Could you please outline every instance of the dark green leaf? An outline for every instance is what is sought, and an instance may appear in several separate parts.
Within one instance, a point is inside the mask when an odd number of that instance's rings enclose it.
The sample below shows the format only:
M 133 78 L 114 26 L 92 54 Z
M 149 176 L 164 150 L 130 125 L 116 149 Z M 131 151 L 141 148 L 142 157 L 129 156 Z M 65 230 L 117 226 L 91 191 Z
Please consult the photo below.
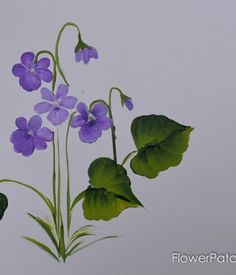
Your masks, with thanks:
M 103 188 L 110 192 L 114 193 L 114 195 L 121 196 L 130 202 L 137 204 L 142 205 L 132 192 L 131 187 L 131 183 L 124 167 L 118 164 L 113 160 L 108 158 L 102 157 L 104 158 L 99 158 L 92 162 L 89 168 L 88 173 L 90 179 L 90 183 L 95 189 Z
M 89 220 L 109 220 L 116 217 L 125 209 L 131 207 L 136 207 L 140 206 L 140 204 L 134 203 L 127 200 L 122 197 L 110 192 L 103 188 L 99 189 L 97 189 L 89 187 L 86 191 L 85 193 L 85 197 L 82 205 L 84 213 L 85 218 Z
M 2 193 L 0 193 L 0 220 L 1 220 L 4 214 L 4 213 L 8 206 L 8 200 L 6 196 L 7 195 L 5 195 Z
M 137 154 L 131 161 L 131 168 L 135 173 L 148 178 L 154 178 L 158 176 L 159 172 L 166 170 L 170 167 L 179 165 L 182 159 L 183 153 L 187 150 L 190 132 L 194 129 L 189 126 L 184 126 L 164 116 L 150 115 L 146 116 L 142 116 L 135 118 L 131 126 L 131 130 L 135 144 L 138 150 Z

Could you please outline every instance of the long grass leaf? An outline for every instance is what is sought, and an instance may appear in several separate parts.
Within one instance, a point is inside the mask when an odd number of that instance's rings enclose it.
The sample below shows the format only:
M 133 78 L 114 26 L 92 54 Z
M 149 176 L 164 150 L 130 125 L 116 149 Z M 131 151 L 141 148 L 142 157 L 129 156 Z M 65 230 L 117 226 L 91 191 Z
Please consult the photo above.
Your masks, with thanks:
M 39 241 L 32 238 L 31 237 L 23 236 L 22 238 L 33 243 L 34 244 L 38 247 L 42 249 L 42 250 L 46 252 L 59 262 L 59 259 L 52 251 L 48 246 L 41 242 L 39 242 Z
M 29 213 L 28 212 L 29 217 L 30 217 L 40 225 L 47 234 L 51 240 L 57 251 L 60 256 L 60 253 L 58 243 L 56 237 L 54 235 L 53 230 L 53 226 L 44 220 L 39 217 L 37 217 Z

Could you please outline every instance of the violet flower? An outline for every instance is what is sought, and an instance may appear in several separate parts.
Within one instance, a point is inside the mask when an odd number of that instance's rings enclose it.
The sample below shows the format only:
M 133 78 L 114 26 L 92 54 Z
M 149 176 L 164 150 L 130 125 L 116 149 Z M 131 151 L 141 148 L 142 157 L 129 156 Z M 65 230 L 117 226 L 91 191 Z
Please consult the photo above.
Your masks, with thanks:
M 74 116 L 71 122 L 71 127 L 74 128 L 80 127 L 79 133 L 79 137 L 82 142 L 88 143 L 92 143 L 96 142 L 99 137 L 101 137 L 103 129 L 104 130 L 106 130 L 111 127 L 112 123 L 111 119 L 107 116 L 108 111 L 106 106 L 102 103 L 98 103 L 93 106 L 91 111 L 87 108 L 86 104 L 82 102 L 80 102 L 77 106 L 78 115 Z
M 91 58 L 98 59 L 98 53 L 96 49 L 94 47 L 90 46 L 83 42 L 83 41 L 80 34 L 79 35 L 79 41 L 75 49 L 75 61 L 77 62 L 81 62 L 79 61 L 83 60 L 84 64 L 88 64 L 90 59 Z
M 52 81 L 53 77 L 53 76 L 52 72 L 47 68 L 50 66 L 50 61 L 48 58 L 44 58 L 40 59 L 36 64 L 34 61 L 34 57 L 35 59 L 34 53 L 30 52 L 26 52 L 21 55 L 21 64 L 15 64 L 12 69 L 13 76 L 14 75 L 18 77 L 19 77 L 19 83 L 21 87 L 25 90 L 29 92 L 35 90 L 37 90 L 41 85 L 41 80 L 48 82 Z
M 53 140 L 53 132 L 49 129 L 46 127 L 41 128 L 42 124 L 42 120 L 40 116 L 36 115 L 34 115 L 27 123 L 27 121 L 24 117 L 20 117 L 16 119 L 16 125 L 18 129 L 13 132 L 11 136 L 10 141 L 14 144 L 14 148 L 15 152 L 20 153 L 24 156 L 28 156 L 32 155 L 35 149 L 39 150 L 43 150 L 47 148 L 47 143 L 45 142 L 49 142 Z
M 42 99 L 47 100 L 37 104 L 34 106 L 34 110 L 39 114 L 48 113 L 47 118 L 54 126 L 58 125 L 64 122 L 67 118 L 69 114 L 70 113 L 66 110 L 69 109 L 73 109 L 75 106 L 77 102 L 77 98 L 72 96 L 67 96 L 68 92 L 68 86 L 64 84 L 60 84 L 55 95 L 48 89 L 46 88 L 42 88 L 41 91 L 41 95 Z
M 128 108 L 127 109 L 131 111 L 133 108 L 133 103 L 131 99 L 132 98 L 128 98 L 124 101 L 124 105 Z

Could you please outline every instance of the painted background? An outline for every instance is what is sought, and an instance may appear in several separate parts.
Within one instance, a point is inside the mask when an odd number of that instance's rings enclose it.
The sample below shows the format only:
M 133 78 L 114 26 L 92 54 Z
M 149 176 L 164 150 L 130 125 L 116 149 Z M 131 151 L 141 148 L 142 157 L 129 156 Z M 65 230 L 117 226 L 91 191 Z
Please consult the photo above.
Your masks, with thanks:
M 30 235 L 42 240 L 48 240 L 34 222 L 27 217 L 26 213 L 48 215 L 40 200 L 31 192 L 10 184 L 1 184 L 0 190 L 8 195 L 10 204 L 5 217 L 0 224 L 0 259 L 1 273 L 5 275 L 25 274 L 90 275 L 163 275 L 235 274 L 235 264 L 171 264 L 171 252 L 199 254 L 214 251 L 220 253 L 236 253 L 236 178 L 235 174 L 236 152 L 235 142 L 236 138 L 235 112 L 236 88 L 236 2 L 232 0 L 194 0 L 104 1 L 45 1 L 8 0 L 0 2 L 0 126 L 0 177 L 16 178 L 36 186 L 47 194 L 51 192 L 50 178 L 51 151 L 38 152 L 28 159 L 14 153 L 8 138 L 14 129 L 14 119 L 21 114 L 29 118 L 33 112 L 33 105 L 41 100 L 38 92 L 26 93 L 18 85 L 18 80 L 11 75 L 11 66 L 17 63 L 22 52 L 30 50 L 53 49 L 58 29 L 67 21 L 73 21 L 79 24 L 85 40 L 98 49 L 101 58 L 86 65 L 74 63 L 73 51 L 76 41 L 75 30 L 67 30 L 63 36 L 60 50 L 63 67 L 71 83 L 70 93 L 87 103 L 96 98 L 106 98 L 110 86 L 117 85 L 133 98 L 135 109 L 131 112 L 120 108 L 118 95 L 114 101 L 114 117 L 117 127 L 119 159 L 134 148 L 129 130 L 132 119 L 137 115 L 154 113 L 166 115 L 184 124 L 194 126 L 189 149 L 181 165 L 161 174 L 157 179 L 150 181 L 132 174 L 133 189 L 147 209 L 129 209 L 118 218 L 109 222 L 93 222 L 98 228 L 98 235 L 117 234 L 123 236 L 117 240 L 107 240 L 93 246 L 72 257 L 66 265 L 60 265 L 37 248 L 20 238 L 21 235 Z M 87 168 L 91 161 L 99 156 L 112 156 L 109 131 L 94 145 L 81 144 L 75 130 L 71 136 L 71 148 L 73 190 L 77 193 L 87 186 Z M 81 209 L 75 211 L 76 225 L 90 224 L 81 217 Z

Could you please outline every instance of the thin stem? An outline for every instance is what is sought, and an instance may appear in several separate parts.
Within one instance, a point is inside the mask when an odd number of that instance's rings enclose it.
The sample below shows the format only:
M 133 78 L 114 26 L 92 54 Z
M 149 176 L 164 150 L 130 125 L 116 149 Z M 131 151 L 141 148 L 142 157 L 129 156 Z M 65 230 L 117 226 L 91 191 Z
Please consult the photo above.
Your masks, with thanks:
M 76 28 L 78 32 L 78 36 L 80 35 L 80 31 L 78 26 L 74 23 L 72 22 L 68 22 L 64 24 L 60 30 L 58 34 L 55 46 L 55 58 L 58 70 L 65 83 L 69 86 L 69 84 L 63 72 L 60 64 L 59 55 L 59 45 L 61 38 L 63 32 L 66 27 L 74 27 Z
M 52 87 L 52 91 L 56 90 L 55 89 L 56 80 L 57 76 L 57 69 L 56 71 L 57 65 L 56 60 L 52 52 L 51 52 L 47 50 L 44 50 L 40 51 L 36 54 L 35 59 L 36 64 L 38 61 L 39 56 L 42 54 L 47 54 L 52 58 L 53 64 L 53 74 Z
M 52 144 L 53 150 L 53 155 L 52 172 L 52 180 L 53 198 L 54 208 L 57 209 L 57 205 L 56 192 L 56 157 L 55 142 L 55 138 L 54 136 Z
M 65 147 L 66 160 L 67 178 L 67 230 L 68 238 L 70 233 L 71 217 L 71 210 L 70 212 L 71 204 L 70 186 L 70 171 L 69 154 L 68 149 L 69 133 L 71 122 L 72 119 L 76 112 L 73 112 L 70 117 L 70 118 L 68 122 L 66 134 Z
M 60 152 L 60 147 L 59 138 L 58 129 L 57 131 L 57 151 L 58 157 L 57 155 L 58 165 L 58 173 L 57 171 L 58 180 L 57 201 L 57 230 L 58 234 L 60 232 L 61 220 L 61 169 Z
M 135 150 L 131 152 L 126 155 L 121 164 L 123 167 L 124 165 L 128 160 L 128 159 L 136 153 L 137 153 L 137 150 Z

